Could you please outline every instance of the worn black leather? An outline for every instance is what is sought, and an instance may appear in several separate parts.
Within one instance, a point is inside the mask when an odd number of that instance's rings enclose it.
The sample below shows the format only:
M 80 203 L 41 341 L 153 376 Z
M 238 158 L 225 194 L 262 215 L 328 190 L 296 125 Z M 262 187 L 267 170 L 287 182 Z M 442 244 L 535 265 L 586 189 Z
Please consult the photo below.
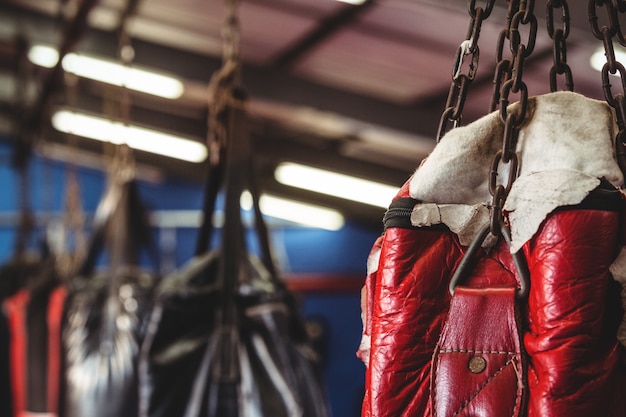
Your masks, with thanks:
M 327 416 L 326 403 L 316 371 L 318 355 L 308 344 L 290 294 L 274 282 L 258 259 L 251 256 L 241 261 L 240 278 L 236 300 L 236 326 L 228 329 L 218 323 L 220 311 L 216 307 L 223 294 L 217 280 L 221 257 L 219 252 L 213 251 L 194 259 L 178 273 L 165 278 L 159 291 L 158 300 L 150 320 L 148 331 L 140 358 L 140 417 L 157 417 L 176 416 L 193 417 L 257 415 L 278 417 L 298 415 L 316 417 Z M 232 360 L 232 379 L 220 379 L 216 374 L 220 367 L 226 366 Z M 219 396 L 222 401 L 217 401 L 214 396 Z M 232 397 L 224 402 L 226 396 Z
M 89 253 L 76 278 L 72 280 L 69 286 L 62 340 L 65 364 L 64 394 L 61 417 L 136 417 L 138 407 L 138 384 L 137 369 L 138 355 L 145 333 L 145 323 L 152 308 L 153 292 L 159 278 L 154 274 L 141 270 L 137 264 L 138 253 L 147 248 L 150 234 L 149 225 L 135 185 L 132 181 L 112 182 L 97 211 L 96 225 Z

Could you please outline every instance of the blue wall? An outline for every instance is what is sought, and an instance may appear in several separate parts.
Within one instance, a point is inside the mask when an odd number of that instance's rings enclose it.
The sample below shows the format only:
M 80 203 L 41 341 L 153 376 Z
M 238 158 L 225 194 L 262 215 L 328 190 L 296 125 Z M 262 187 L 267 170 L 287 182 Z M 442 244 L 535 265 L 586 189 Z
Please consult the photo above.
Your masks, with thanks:
M 364 382 L 364 366 L 355 356 L 361 332 L 359 292 L 351 292 L 302 294 L 302 305 L 304 317 L 323 323 L 327 332 L 325 366 L 326 387 L 334 417 L 358 417 Z M 271 238 L 281 271 L 285 273 L 345 274 L 365 276 L 366 258 L 372 244 L 379 232 L 360 228 L 348 223 L 342 230 L 335 232 L 284 225 L 271 228 Z M 29 186 L 31 203 L 36 213 L 47 212 L 60 213 L 64 205 L 66 166 L 61 163 L 34 157 L 31 163 Z M 159 184 L 140 182 L 140 192 L 146 205 L 153 210 L 199 210 L 202 203 L 202 186 L 173 179 L 166 179 Z M 18 178 L 10 165 L 10 148 L 0 143 L 0 215 L 11 216 L 19 211 Z M 104 190 L 104 176 L 101 170 L 78 168 L 79 180 L 84 210 L 89 213 L 93 213 Z M 192 228 L 177 228 L 175 232 L 175 244 L 171 253 L 166 255 L 174 266 L 180 266 L 192 256 L 196 237 L 196 230 Z M 0 262 L 5 261 L 13 253 L 14 237 L 14 227 L 6 222 L 0 226 Z

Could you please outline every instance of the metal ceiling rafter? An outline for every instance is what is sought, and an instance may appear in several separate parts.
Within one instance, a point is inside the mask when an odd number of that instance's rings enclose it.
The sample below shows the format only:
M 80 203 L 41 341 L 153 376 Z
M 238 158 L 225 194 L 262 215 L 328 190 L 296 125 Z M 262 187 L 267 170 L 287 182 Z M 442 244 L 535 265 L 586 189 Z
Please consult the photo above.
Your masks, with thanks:
M 438 97 L 430 97 L 425 100 L 427 104 L 413 103 L 408 106 L 395 103 L 353 92 L 340 90 L 290 73 L 286 68 L 269 68 L 246 63 L 244 67 L 246 86 L 253 97 L 260 97 L 267 100 L 290 103 L 297 106 L 320 108 L 356 119 L 417 134 L 430 135 L 435 133 L 422 130 L 429 120 L 437 119 L 444 102 Z M 179 73 L 190 79 L 203 80 L 207 71 L 216 70 L 220 65 L 220 59 L 177 50 L 136 38 L 132 44 L 137 52 L 137 63 L 147 67 L 156 67 L 166 71 Z M 117 42 L 113 32 L 90 28 L 85 34 L 85 43 L 90 53 L 108 56 L 114 53 Z M 11 11 L 16 19 L 31 19 L 39 26 L 52 31 L 53 19 L 46 15 L 15 6 Z M 186 62 L 185 66 L 181 67 L 178 62 Z M 268 86 L 280 86 L 280 88 L 268 88 Z
M 351 5 L 347 6 L 337 13 L 321 21 L 319 25 L 300 39 L 293 45 L 275 59 L 272 65 L 275 68 L 285 68 L 291 65 L 299 58 L 333 34 L 340 30 L 348 23 L 352 21 L 358 16 L 375 4 L 375 0 L 367 0 L 359 5 Z
M 36 127 L 40 125 L 42 119 L 49 101 L 59 84 L 59 80 L 63 73 L 62 61 L 63 57 L 72 51 L 84 34 L 88 27 L 88 16 L 92 9 L 98 4 L 99 0 L 83 0 L 73 18 L 67 24 L 64 28 L 59 48 L 58 47 L 59 58 L 56 64 L 45 80 L 38 98 L 33 107 L 29 120 L 30 126 Z

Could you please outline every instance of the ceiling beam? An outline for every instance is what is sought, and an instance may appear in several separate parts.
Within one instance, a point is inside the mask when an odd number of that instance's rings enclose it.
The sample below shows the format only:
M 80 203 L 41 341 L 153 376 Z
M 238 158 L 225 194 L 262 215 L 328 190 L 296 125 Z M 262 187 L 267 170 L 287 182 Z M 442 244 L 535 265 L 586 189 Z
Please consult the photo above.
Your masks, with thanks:
M 297 60 L 326 39 L 341 29 L 374 4 L 374 0 L 367 0 L 359 5 L 348 5 L 335 14 L 321 21 L 315 28 L 305 35 L 293 45 L 275 59 L 273 65 L 274 68 L 287 68 Z
M 253 65 L 244 63 L 242 69 L 244 86 L 251 97 L 302 107 L 311 107 L 369 123 L 434 138 L 439 118 L 445 103 L 445 95 L 435 96 L 423 102 L 418 102 L 407 106 L 364 95 L 329 87 L 308 79 L 295 76 L 287 70 Z M 221 57 L 205 56 L 158 45 L 134 38 L 135 64 L 162 70 L 207 85 L 212 74 L 221 67 Z M 106 56 L 115 59 L 117 46 L 117 34 L 88 28 L 77 49 L 84 52 Z M 53 18 L 28 10 L 22 10 L 9 6 L 5 12 L 16 20 L 29 20 L 42 33 L 32 33 L 33 40 L 43 42 L 55 31 L 57 24 Z M 353 5 L 350 9 L 360 9 Z

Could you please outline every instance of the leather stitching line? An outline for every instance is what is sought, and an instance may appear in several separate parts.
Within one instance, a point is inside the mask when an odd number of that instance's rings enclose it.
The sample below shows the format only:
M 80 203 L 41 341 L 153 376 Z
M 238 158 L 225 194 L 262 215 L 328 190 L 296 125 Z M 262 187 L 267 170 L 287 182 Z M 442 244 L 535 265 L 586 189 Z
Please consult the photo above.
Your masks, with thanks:
M 432 413 L 433 417 L 437 417 L 437 390 L 439 385 L 438 383 L 440 375 L 438 371 L 441 360 L 441 355 L 439 355 L 439 352 L 435 351 L 435 354 L 437 358 L 436 364 L 433 364 L 434 369 L 431 370 L 434 374 L 435 380 L 432 386 L 432 406 L 433 408 Z
M 461 407 L 451 416 L 456 416 L 460 414 L 463 410 L 473 399 L 477 397 L 480 393 L 498 374 L 502 372 L 505 368 L 513 363 L 514 358 L 511 358 L 489 378 L 485 382 L 483 385 L 478 388 L 476 392 L 461 405 Z
M 510 355 L 514 355 L 518 354 L 516 352 L 504 351 L 479 350 L 463 349 L 444 349 L 446 350 L 441 350 L 438 352 L 443 353 L 467 353 L 490 354 L 495 354 Z

